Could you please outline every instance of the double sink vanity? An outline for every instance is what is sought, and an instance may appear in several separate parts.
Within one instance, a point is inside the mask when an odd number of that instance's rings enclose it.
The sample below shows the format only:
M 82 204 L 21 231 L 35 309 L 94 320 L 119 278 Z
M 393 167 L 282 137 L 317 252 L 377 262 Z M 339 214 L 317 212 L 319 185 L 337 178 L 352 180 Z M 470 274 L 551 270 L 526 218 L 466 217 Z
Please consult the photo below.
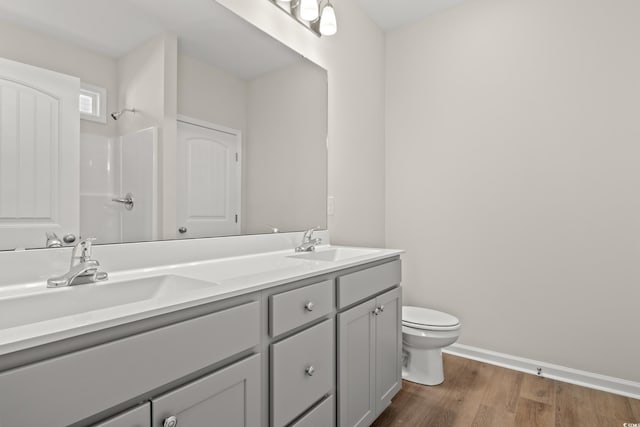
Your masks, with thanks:
M 127 254 L 116 257 L 117 247 L 95 247 L 94 258 L 106 257 L 101 268 L 110 273 L 107 281 L 48 289 L 44 280 L 0 286 L 0 427 L 72 426 L 131 427 L 160 426 L 366 426 L 372 423 L 401 388 L 401 251 L 319 245 L 315 250 L 296 253 L 287 243 L 299 238 L 299 232 L 277 237 L 261 236 L 246 239 L 281 239 L 276 245 L 262 244 L 259 252 L 212 249 L 210 259 L 202 255 L 189 262 L 189 251 L 201 252 L 206 244 L 223 245 L 218 239 L 160 243 L 158 257 L 147 255 L 137 263 Z M 126 245 L 119 248 L 138 254 L 145 246 Z M 167 263 L 173 252 L 179 263 Z

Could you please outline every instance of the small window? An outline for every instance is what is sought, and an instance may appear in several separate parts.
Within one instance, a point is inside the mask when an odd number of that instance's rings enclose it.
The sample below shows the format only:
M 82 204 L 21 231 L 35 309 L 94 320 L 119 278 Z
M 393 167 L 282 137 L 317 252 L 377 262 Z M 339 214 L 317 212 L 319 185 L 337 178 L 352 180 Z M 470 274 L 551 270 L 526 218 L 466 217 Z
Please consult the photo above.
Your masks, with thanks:
M 107 99 L 106 89 L 83 83 L 82 82 L 79 97 L 79 110 L 81 119 L 102 123 L 106 123 L 106 97 Z

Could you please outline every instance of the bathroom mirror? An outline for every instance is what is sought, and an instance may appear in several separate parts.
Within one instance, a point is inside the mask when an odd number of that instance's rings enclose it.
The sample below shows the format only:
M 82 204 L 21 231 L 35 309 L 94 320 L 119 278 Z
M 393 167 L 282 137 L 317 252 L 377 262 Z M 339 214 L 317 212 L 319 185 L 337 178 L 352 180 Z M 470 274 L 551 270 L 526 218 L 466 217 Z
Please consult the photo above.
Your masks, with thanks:
M 327 72 L 211 0 L 119 0 L 91 3 L 85 0 L 0 0 L 0 250 L 71 245 L 80 237 L 96 237 L 98 244 L 297 231 L 314 226 L 326 228 L 327 170 Z

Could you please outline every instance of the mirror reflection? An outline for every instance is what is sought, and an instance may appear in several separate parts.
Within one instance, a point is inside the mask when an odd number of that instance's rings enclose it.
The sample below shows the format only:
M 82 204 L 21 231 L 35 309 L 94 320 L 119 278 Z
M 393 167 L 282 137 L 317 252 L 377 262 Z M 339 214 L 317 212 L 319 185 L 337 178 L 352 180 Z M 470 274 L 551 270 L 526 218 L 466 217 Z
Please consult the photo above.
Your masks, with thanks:
M 119 0 L 108 2 L 88 2 L 84 0 L 0 0 L 0 249 L 51 247 L 73 244 L 80 237 L 97 237 L 97 244 L 264 233 L 297 231 L 313 226 L 326 227 L 327 161 L 327 71 L 307 60 L 211 0 Z

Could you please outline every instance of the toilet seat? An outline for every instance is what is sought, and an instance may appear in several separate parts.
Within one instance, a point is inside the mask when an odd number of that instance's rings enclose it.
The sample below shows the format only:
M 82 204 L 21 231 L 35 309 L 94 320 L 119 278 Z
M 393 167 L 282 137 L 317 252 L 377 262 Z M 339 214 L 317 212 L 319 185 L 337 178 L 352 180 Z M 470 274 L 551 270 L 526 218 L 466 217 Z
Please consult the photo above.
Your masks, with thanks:
M 402 324 L 407 327 L 424 330 L 443 331 L 448 331 L 455 330 L 460 328 L 460 322 L 455 316 L 435 310 L 425 308 L 421 307 L 403 306 L 402 311 Z

